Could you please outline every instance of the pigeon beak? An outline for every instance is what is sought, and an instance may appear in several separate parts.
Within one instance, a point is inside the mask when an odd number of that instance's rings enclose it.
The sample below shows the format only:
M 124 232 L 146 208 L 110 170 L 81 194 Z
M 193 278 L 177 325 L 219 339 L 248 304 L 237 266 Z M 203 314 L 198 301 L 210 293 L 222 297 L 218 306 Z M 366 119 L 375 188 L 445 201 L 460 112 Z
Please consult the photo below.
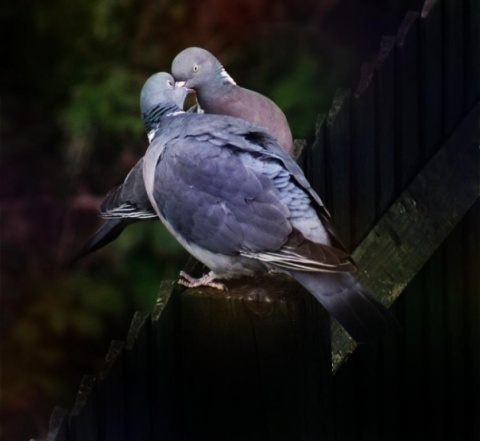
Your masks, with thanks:
M 189 93 L 195 93 L 195 91 L 194 90 L 187 87 L 186 85 L 186 81 L 179 81 L 175 82 L 175 88 L 184 87 L 187 91 Z

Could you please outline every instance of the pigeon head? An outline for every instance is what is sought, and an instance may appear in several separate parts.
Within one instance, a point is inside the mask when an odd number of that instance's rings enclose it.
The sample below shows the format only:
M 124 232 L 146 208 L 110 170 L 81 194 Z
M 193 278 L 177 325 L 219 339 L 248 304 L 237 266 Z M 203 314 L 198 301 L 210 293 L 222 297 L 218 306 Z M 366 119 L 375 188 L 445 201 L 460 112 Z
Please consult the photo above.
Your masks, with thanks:
M 141 91 L 140 100 L 140 107 L 145 128 L 150 139 L 156 129 L 161 118 L 178 112 L 183 112 L 183 105 L 188 91 L 183 87 L 175 87 L 174 78 L 169 73 L 161 72 L 153 75 L 146 81 Z
M 236 84 L 232 78 L 230 77 L 221 64 L 211 53 L 204 49 L 196 47 L 190 47 L 179 53 L 172 62 L 172 73 L 178 85 L 186 87 L 188 89 L 200 92 L 208 88 L 212 88 L 217 87 L 222 84 Z
M 175 80 L 169 73 L 161 72 L 153 75 L 146 81 L 141 91 L 140 100 L 140 106 L 142 114 L 148 113 L 150 111 L 155 107 L 168 107 L 175 106 L 182 110 L 184 101 L 188 92 L 182 87 L 175 87 Z

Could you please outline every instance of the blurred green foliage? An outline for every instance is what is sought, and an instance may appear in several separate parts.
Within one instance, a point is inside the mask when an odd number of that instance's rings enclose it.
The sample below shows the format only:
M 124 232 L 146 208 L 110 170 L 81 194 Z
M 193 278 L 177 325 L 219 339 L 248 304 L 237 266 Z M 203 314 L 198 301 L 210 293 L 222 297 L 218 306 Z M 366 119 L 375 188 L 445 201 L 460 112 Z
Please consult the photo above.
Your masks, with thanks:
M 49 413 L 55 404 L 71 407 L 82 374 L 97 372 L 110 339 L 125 338 L 134 310 L 151 310 L 161 280 L 175 278 L 188 256 L 158 222 L 143 222 L 128 228 L 114 243 L 87 258 L 71 271 L 64 266 L 100 224 L 95 212 L 102 197 L 123 179 L 148 146 L 139 113 L 139 94 L 143 81 L 155 71 L 168 70 L 174 55 L 187 46 L 202 46 L 215 53 L 238 83 L 270 96 L 285 110 L 295 136 L 312 140 L 317 113 L 326 111 L 337 87 L 353 79 L 358 71 L 359 52 L 344 42 L 344 30 L 327 31 L 324 25 L 337 2 L 309 0 L 302 2 L 287 0 L 228 2 L 185 0 L 177 1 L 87 0 L 70 2 L 21 0 L 2 6 L 2 28 L 13 40 L 4 46 L 7 69 L 1 71 L 1 210 L 1 353 L 0 440 L 44 436 Z
M 138 111 L 132 112 L 138 108 L 138 91 L 141 86 L 139 82 L 132 81 L 132 74 L 125 67 L 113 66 L 109 70 L 100 72 L 100 79 L 95 75 L 89 76 L 87 81 L 76 85 L 72 89 L 72 95 L 70 103 L 61 116 L 62 123 L 72 137 L 86 136 L 100 130 L 113 134 L 124 134 L 140 138 L 144 130 L 142 122 L 138 115 Z

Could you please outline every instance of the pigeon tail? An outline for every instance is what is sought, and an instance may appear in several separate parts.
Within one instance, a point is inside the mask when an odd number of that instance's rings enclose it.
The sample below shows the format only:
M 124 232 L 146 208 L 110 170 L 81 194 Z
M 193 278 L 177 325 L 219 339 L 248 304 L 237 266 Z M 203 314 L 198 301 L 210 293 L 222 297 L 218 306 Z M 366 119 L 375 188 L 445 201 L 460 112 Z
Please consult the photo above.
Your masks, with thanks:
M 69 267 L 75 264 L 81 259 L 97 250 L 102 248 L 117 238 L 129 224 L 136 222 L 141 219 L 131 218 L 113 218 L 104 222 L 101 226 L 74 257 L 69 261 L 68 265 Z
M 365 343 L 384 336 L 392 329 L 398 330 L 398 324 L 396 320 L 386 307 L 365 290 L 350 273 L 325 273 L 319 272 L 315 273 L 299 271 L 288 271 L 292 276 L 313 295 L 344 328 L 357 343 Z

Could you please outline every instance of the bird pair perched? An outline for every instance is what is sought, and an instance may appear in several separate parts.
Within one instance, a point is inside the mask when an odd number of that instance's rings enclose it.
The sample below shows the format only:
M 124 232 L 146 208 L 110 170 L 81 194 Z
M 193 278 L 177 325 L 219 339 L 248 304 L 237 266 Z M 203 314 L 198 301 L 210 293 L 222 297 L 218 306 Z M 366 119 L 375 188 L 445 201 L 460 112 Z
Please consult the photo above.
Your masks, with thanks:
M 150 143 L 145 155 L 128 174 L 123 184 L 112 191 L 101 205 L 100 214 L 107 220 L 80 252 L 78 258 L 102 247 L 118 236 L 127 225 L 138 220 L 158 217 L 184 248 L 212 271 L 197 280 L 182 272 L 179 283 L 189 286 L 207 285 L 222 289 L 221 280 L 275 270 L 289 274 L 308 290 L 342 325 L 358 343 L 381 337 L 395 322 L 384 306 L 363 289 L 351 274 L 357 266 L 335 236 L 328 212 L 292 157 L 293 145 L 291 132 L 284 114 L 271 100 L 257 93 L 237 86 L 216 58 L 204 49 L 190 47 L 177 55 L 172 64 L 172 74 L 158 73 L 148 79 L 141 92 L 141 112 Z M 183 112 L 183 104 L 187 93 L 195 91 L 198 103 L 205 113 Z

